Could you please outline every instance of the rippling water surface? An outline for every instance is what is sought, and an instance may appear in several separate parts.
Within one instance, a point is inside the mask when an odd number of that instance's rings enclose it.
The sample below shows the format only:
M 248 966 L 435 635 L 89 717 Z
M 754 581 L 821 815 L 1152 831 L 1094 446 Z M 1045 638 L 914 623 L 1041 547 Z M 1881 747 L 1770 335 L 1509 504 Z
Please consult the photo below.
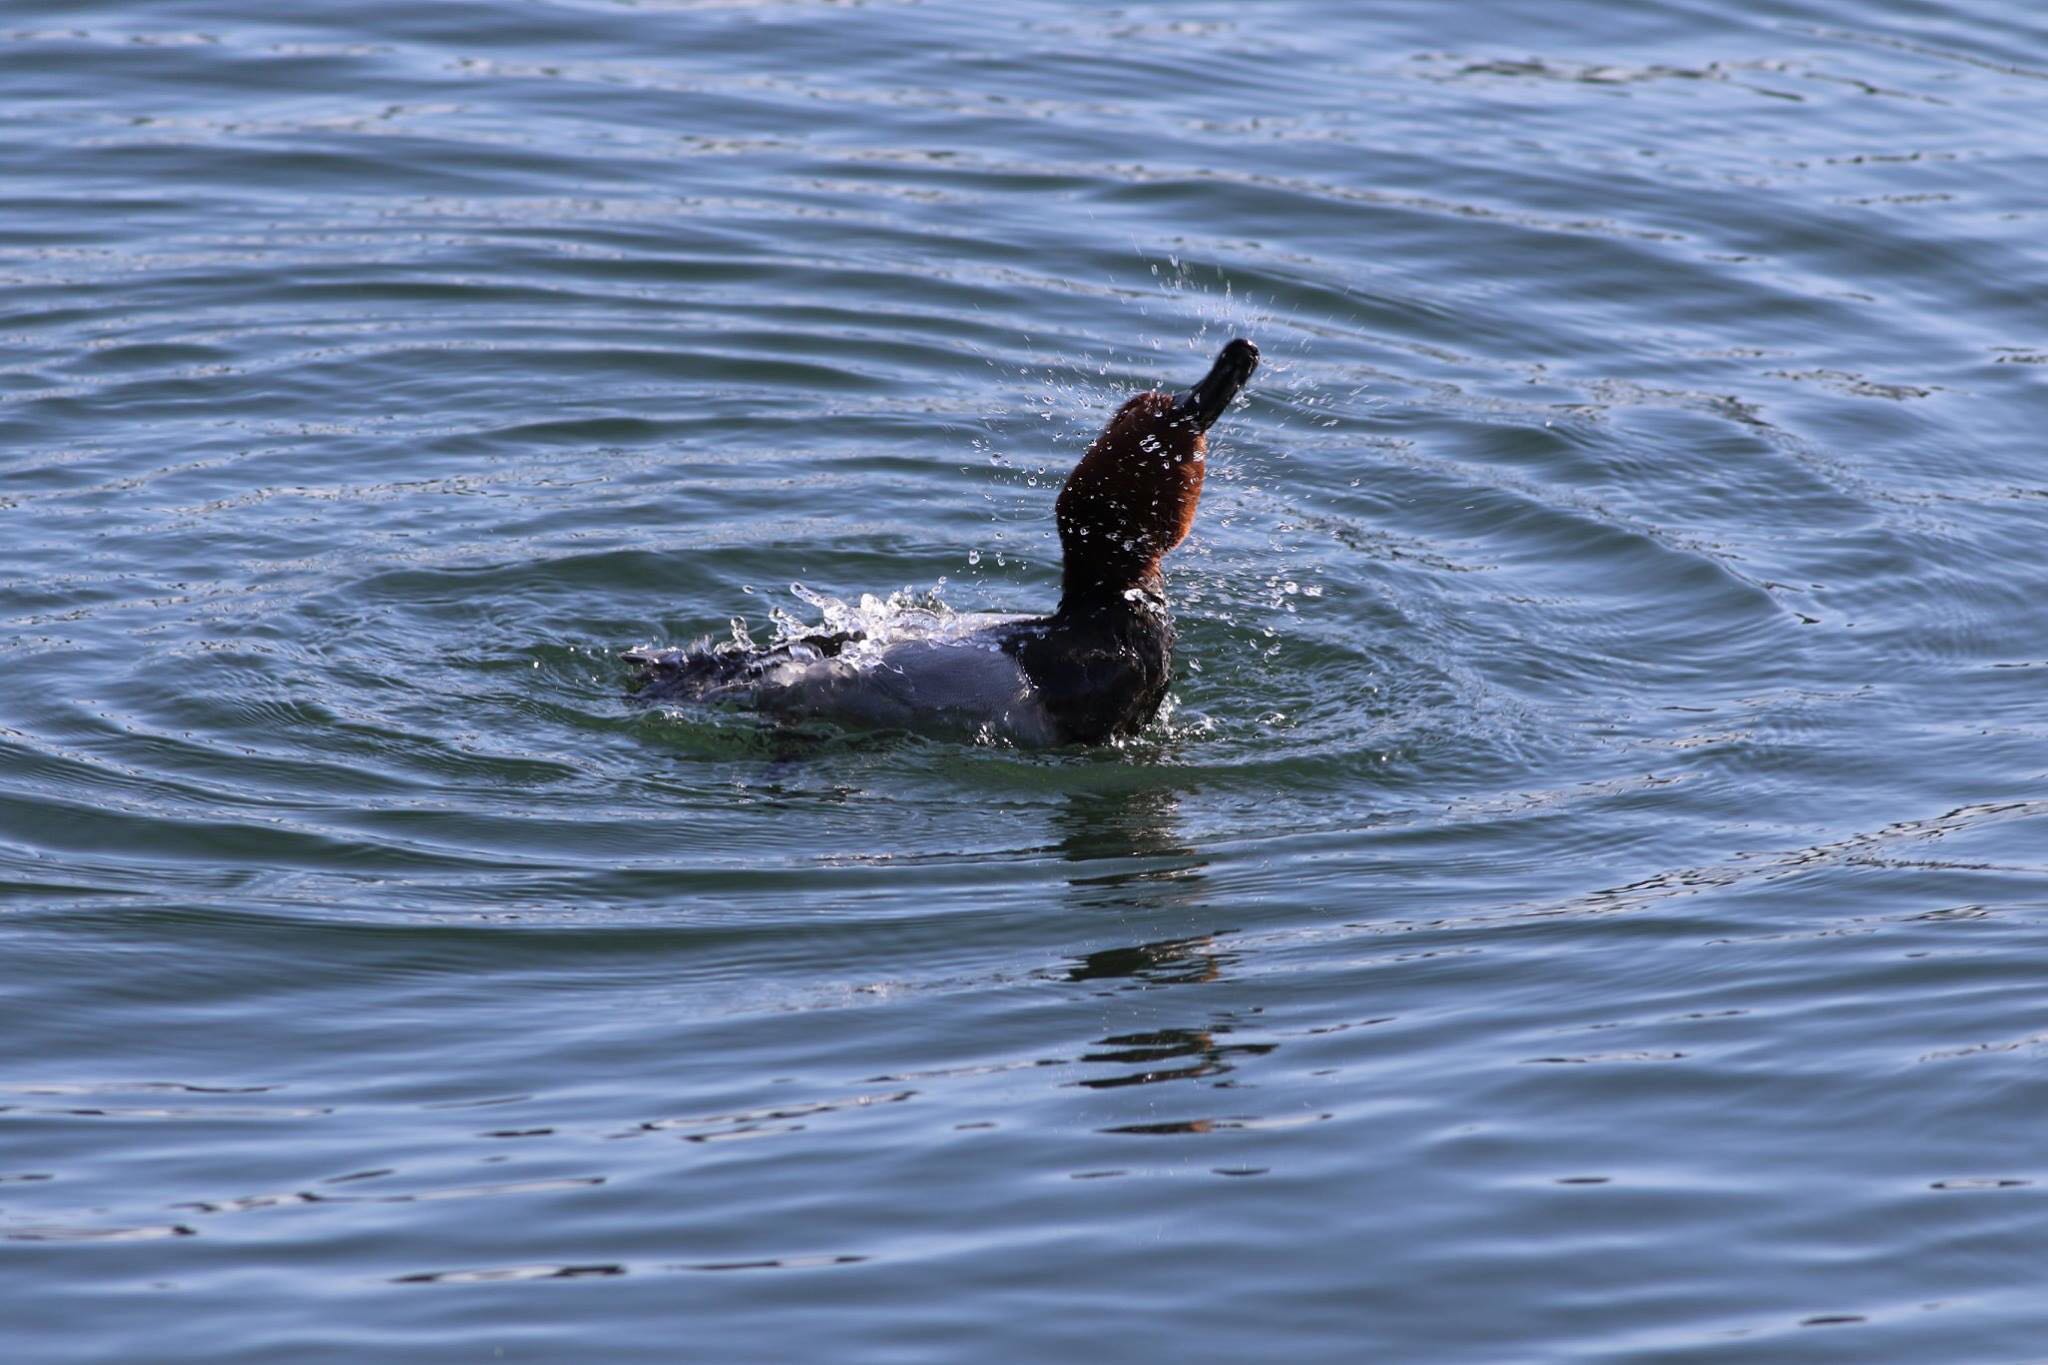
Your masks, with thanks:
M 2048 261 L 2048 19 L 2021 3 L 1051 3 L 515 0 L 334 6 L 24 2 L 0 20 L 0 1288 L 11 1359 L 1995 1361 L 2039 1355 L 2048 1233 L 2048 924 Z M 1169 566 L 1184 642 L 1170 716 L 1121 751 L 1043 753 L 850 733 L 790 746 L 738 715 L 631 710 L 620 655 L 876 596 L 964 611 L 1043 608 L 1057 590 L 1051 492 L 1111 405 L 1140 385 L 1189 382 L 1238 333 L 1268 362 L 1220 428 L 1198 536 Z

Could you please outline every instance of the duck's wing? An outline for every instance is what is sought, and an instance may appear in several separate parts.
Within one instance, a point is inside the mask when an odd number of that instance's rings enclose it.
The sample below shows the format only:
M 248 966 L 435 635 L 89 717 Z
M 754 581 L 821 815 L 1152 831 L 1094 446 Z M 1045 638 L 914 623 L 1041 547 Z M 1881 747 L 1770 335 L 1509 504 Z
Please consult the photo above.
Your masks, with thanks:
M 1057 742 L 1056 729 L 1018 660 L 1004 650 L 995 637 L 974 636 L 949 641 L 907 640 L 890 645 L 873 657 L 854 662 L 836 658 L 774 673 L 756 686 L 753 697 L 762 710 L 785 716 L 815 717 L 868 728 L 899 729 L 928 734 L 996 737 L 1032 747 Z
M 750 690 L 778 671 L 835 658 L 860 636 L 851 632 L 808 636 L 763 650 L 691 648 L 650 649 L 641 646 L 625 651 L 621 658 L 639 671 L 632 699 L 653 703 L 712 699 Z

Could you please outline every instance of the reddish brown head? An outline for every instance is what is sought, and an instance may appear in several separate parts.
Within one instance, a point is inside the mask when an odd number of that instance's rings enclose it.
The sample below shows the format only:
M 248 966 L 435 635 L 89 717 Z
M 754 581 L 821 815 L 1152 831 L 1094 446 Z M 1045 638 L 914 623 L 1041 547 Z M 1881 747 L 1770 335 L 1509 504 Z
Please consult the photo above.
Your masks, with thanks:
M 1064 557 L 1063 592 L 1066 600 L 1098 592 L 1119 593 L 1132 588 L 1157 589 L 1163 584 L 1159 561 L 1188 535 L 1194 521 L 1204 480 L 1207 431 L 1247 381 L 1259 361 L 1256 347 L 1240 338 L 1225 346 L 1207 376 L 1182 396 L 1155 391 L 1138 394 L 1120 408 L 1086 452 L 1058 496 L 1056 516 Z

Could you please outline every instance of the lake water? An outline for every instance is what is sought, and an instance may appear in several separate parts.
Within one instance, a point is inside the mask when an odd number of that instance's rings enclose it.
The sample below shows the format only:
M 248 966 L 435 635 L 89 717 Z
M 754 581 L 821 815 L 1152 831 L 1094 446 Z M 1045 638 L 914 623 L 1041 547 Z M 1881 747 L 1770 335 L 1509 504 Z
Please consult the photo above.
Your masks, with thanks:
M 2048 561 L 2048 13 L 2021 3 L 1054 3 L 518 0 L 330 6 L 16 1 L 0 14 L 0 1325 L 9 1361 L 2018 1361 L 2048 1352 Z M 862 734 L 786 743 L 744 716 L 631 709 L 620 651 L 816 618 L 825 597 L 1039 610 L 1057 593 L 1051 493 L 1110 407 L 1146 384 L 1186 385 L 1240 333 L 1268 362 L 1219 428 L 1197 537 L 1168 564 L 1183 641 L 1170 715 L 1122 750 L 1041 752 Z

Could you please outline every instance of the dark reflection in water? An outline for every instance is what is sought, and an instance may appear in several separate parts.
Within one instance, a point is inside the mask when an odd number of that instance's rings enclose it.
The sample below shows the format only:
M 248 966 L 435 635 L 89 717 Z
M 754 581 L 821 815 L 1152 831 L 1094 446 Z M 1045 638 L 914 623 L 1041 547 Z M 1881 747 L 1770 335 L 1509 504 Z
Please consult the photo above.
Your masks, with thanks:
M 392 1284 L 478 1285 L 531 1280 L 556 1280 L 623 1276 L 640 1269 L 680 1272 L 718 1272 L 772 1270 L 799 1270 L 859 1264 L 869 1258 L 860 1255 L 836 1254 L 763 1258 L 751 1260 L 674 1263 L 636 1267 L 621 1263 L 537 1264 L 412 1273 L 393 1277 Z
M 628 1273 L 625 1266 L 611 1263 L 587 1264 L 515 1266 L 447 1271 L 421 1272 L 394 1277 L 392 1282 L 402 1284 L 478 1284 L 525 1280 L 619 1276 Z
M 1074 905 L 1084 909 L 1148 910 L 1191 904 L 1199 891 L 1207 858 L 1183 839 L 1178 823 L 1181 794 L 1170 786 L 1145 786 L 1117 790 L 1072 793 L 1053 817 L 1060 856 L 1078 866 L 1066 877 Z
M 1073 795 L 1057 815 L 1062 856 L 1078 866 L 1067 877 L 1073 901 L 1082 908 L 1156 920 L 1168 912 L 1200 910 L 1206 858 L 1185 839 L 1178 825 L 1179 793 L 1166 785 Z M 1234 1069 L 1233 1057 L 1260 1056 L 1274 1051 L 1275 1043 L 1228 1042 L 1237 1025 L 1197 997 L 1190 997 L 1192 1019 L 1098 1037 L 1079 1056 L 1083 1063 L 1121 1068 L 1116 1072 L 1073 1082 L 1084 1089 L 1107 1090 L 1161 1082 L 1221 1078 Z M 1062 979 L 1068 983 L 1117 982 L 1121 989 L 1150 990 L 1221 982 L 1239 955 L 1218 946 L 1233 931 L 1220 929 L 1196 935 L 1165 938 L 1092 951 L 1071 960 Z
M 1084 1054 L 1080 1060 L 1090 1063 L 1140 1064 L 1141 1070 L 1116 1076 L 1085 1079 L 1076 1083 L 1084 1088 L 1107 1089 L 1165 1081 L 1202 1078 L 1220 1075 L 1232 1069 L 1226 1058 L 1232 1055 L 1262 1056 L 1275 1050 L 1276 1044 L 1261 1043 L 1226 1044 L 1218 1040 L 1230 1030 L 1221 1026 L 1210 1029 L 1167 1029 L 1107 1037 L 1100 1041 L 1100 1050 Z
M 1220 980 L 1224 966 L 1235 959 L 1235 955 L 1215 950 L 1217 934 L 1207 934 L 1191 938 L 1167 940 L 1095 951 L 1080 958 L 1067 971 L 1066 980 L 1133 979 L 1153 985 L 1188 984 Z

